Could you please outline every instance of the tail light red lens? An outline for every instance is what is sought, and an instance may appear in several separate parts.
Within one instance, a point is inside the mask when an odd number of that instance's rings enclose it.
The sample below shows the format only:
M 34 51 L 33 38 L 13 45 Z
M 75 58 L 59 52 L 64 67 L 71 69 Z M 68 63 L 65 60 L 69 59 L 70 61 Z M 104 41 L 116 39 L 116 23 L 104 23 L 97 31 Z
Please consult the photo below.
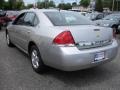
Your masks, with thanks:
M 75 44 L 74 40 L 70 31 L 65 31 L 61 33 L 57 36 L 55 38 L 53 41 L 54 44 Z

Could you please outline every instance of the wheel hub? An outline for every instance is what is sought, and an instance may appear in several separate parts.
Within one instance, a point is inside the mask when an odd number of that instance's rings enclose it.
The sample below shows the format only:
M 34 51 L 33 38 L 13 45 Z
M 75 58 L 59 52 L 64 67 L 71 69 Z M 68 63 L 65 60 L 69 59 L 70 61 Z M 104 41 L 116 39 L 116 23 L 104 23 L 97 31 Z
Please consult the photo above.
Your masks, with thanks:
M 8 34 L 7 35 L 7 43 L 9 46 L 10 42 Z
M 39 59 L 38 54 L 36 50 L 33 50 L 31 55 L 32 63 L 32 64 L 34 68 L 38 68 L 39 66 Z

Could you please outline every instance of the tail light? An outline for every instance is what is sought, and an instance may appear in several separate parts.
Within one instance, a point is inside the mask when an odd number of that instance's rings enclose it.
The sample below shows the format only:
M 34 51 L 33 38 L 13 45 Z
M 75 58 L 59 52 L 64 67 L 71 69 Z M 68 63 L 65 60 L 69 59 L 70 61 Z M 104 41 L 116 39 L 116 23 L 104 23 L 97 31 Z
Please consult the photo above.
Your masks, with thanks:
M 61 45 L 66 44 L 64 45 L 69 44 L 75 44 L 74 40 L 70 31 L 65 31 L 61 33 L 57 36 L 55 38 L 53 41 L 54 44 L 63 44 Z

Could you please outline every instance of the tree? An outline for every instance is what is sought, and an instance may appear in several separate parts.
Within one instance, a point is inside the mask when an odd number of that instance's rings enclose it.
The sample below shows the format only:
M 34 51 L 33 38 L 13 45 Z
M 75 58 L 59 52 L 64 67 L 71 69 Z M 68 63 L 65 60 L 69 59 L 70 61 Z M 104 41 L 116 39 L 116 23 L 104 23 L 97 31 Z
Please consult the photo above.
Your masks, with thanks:
M 66 3 L 68 4 L 65 4 L 64 10 L 67 10 L 72 8 L 72 7 L 71 3 Z
M 19 10 L 25 8 L 23 0 L 7 0 L 9 1 L 4 0 L 0 0 L 0 9 L 11 10 Z
M 15 9 L 16 1 L 17 0 L 8 0 L 9 5 L 9 9 L 11 9 L 11 10 Z
M 67 10 L 72 8 L 72 5 L 70 3 L 64 4 L 65 3 L 60 3 L 57 7 L 64 10 Z
M 9 4 L 6 0 L 4 3 L 4 10 L 9 10 Z
M 116 0 L 114 0 L 114 8 L 113 5 L 113 0 L 103 0 L 103 7 L 106 8 L 106 7 L 110 9 L 111 11 L 113 7 L 113 10 L 118 10 L 119 12 L 120 8 L 120 1 Z
M 84 7 L 88 7 L 90 4 L 90 0 L 81 0 L 80 3 L 80 5 Z
M 40 9 L 44 8 L 48 8 L 46 2 L 37 2 L 37 7 Z
M 73 1 L 72 6 L 77 6 L 77 4 L 78 3 L 74 2 Z
M 27 6 L 28 10 L 29 8 L 33 8 L 33 4 L 28 4 Z
M 24 8 L 25 7 L 24 4 L 23 0 L 8 0 L 8 5 L 10 10 L 20 10 Z
M 53 1 L 46 0 L 41 2 L 39 2 L 41 1 L 37 2 L 37 7 L 41 9 L 42 8 L 43 8 L 56 7 L 55 2 Z
M 24 2 L 21 0 L 20 0 L 16 2 L 16 7 L 14 8 L 20 10 L 24 8 Z
M 60 4 L 59 3 L 57 7 L 61 9 L 64 9 L 64 5 L 65 4 L 61 3 Z
M 49 3 L 49 7 L 56 7 L 55 2 L 54 1 L 50 1 Z
M 4 5 L 5 1 L 4 0 L 0 0 L 0 9 L 4 9 Z
M 102 0 L 96 0 L 95 11 L 102 12 L 103 12 L 103 4 Z

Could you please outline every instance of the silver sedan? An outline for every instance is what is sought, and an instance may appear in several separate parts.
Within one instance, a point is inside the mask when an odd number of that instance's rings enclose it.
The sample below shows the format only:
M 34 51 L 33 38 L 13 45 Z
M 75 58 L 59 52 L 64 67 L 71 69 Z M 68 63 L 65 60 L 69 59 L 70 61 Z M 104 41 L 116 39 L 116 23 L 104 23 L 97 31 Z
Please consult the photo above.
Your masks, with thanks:
M 12 24 L 9 25 L 6 30 L 6 39 L 8 46 L 16 46 L 30 56 L 31 61 L 33 69 L 37 72 L 40 73 L 44 71 L 46 66 L 54 67 L 55 68 L 66 71 L 72 71 L 84 69 L 96 66 L 110 61 L 114 59 L 117 53 L 117 49 L 118 45 L 116 39 L 115 40 L 115 35 L 112 29 L 110 28 L 94 26 L 91 22 L 83 16 L 75 12 L 70 11 L 50 10 L 44 9 L 42 10 L 36 9 L 34 10 L 26 10 L 21 12 L 21 13 Z

